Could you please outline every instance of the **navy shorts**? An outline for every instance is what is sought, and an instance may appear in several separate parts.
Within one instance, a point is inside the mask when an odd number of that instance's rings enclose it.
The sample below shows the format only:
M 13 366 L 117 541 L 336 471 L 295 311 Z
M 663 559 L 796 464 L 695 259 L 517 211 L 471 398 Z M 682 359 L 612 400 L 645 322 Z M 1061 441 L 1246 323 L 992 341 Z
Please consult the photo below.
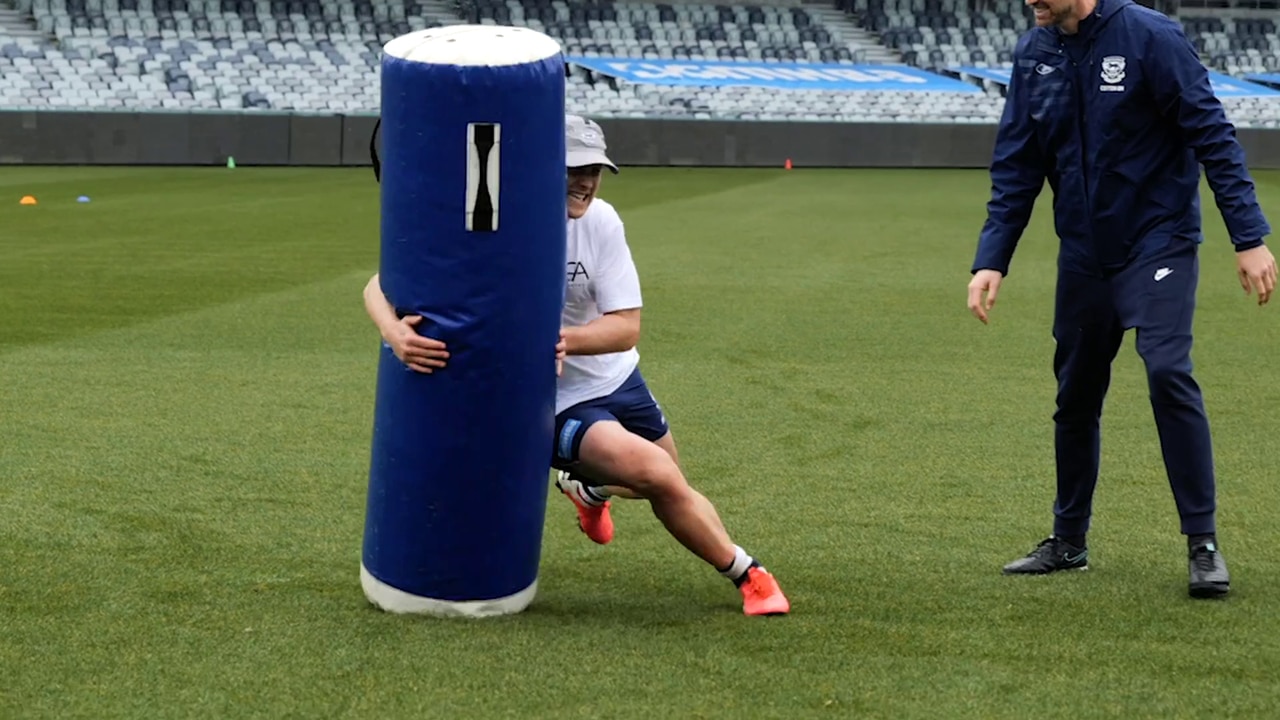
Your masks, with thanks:
M 667 434 L 669 428 L 664 415 L 637 368 L 619 388 L 609 395 L 577 404 L 559 413 L 556 417 L 552 467 L 562 470 L 570 470 L 579 459 L 578 454 L 582 439 L 590 426 L 598 421 L 617 421 L 627 430 L 650 441 L 655 441 Z

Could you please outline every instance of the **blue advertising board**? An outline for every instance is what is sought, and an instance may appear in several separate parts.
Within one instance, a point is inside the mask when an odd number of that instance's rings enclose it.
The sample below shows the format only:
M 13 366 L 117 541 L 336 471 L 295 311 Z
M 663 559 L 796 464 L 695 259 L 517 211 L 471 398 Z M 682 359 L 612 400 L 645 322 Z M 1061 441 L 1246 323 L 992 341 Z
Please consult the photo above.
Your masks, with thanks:
M 984 80 L 994 81 L 1003 85 L 1009 82 L 1011 71 L 1009 68 L 996 68 L 970 67 L 964 66 L 948 68 L 953 72 L 955 72 L 963 76 L 968 76 Z
M 611 58 L 568 56 L 566 62 L 627 82 L 679 86 L 748 86 L 788 89 L 851 91 L 880 90 L 967 93 L 980 93 L 980 89 L 967 83 L 907 65 L 873 64 L 855 65 L 694 60 Z
M 1244 97 L 1280 97 L 1280 91 L 1258 84 L 1213 71 L 1209 71 L 1210 84 L 1215 95 L 1220 99 Z M 960 66 L 950 68 L 950 70 L 963 76 L 968 76 L 1007 84 L 1011 73 L 1010 68 L 984 68 Z M 1280 81 L 1280 76 L 1276 76 L 1277 81 Z
M 1245 79 L 1251 81 L 1269 86 L 1280 87 L 1280 73 L 1256 73 L 1256 74 L 1245 75 Z
M 1280 91 L 1249 81 L 1210 71 L 1209 73 L 1211 85 L 1216 96 L 1220 98 L 1237 97 L 1280 97 Z

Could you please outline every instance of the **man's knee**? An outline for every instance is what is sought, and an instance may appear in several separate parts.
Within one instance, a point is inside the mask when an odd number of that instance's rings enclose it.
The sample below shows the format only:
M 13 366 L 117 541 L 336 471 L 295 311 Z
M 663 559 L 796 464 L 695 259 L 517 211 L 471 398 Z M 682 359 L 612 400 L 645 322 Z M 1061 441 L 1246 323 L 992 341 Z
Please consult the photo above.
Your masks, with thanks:
M 1081 373 L 1069 378 L 1060 378 L 1058 391 L 1056 397 L 1056 409 L 1053 416 L 1055 422 L 1066 424 L 1096 424 L 1100 418 L 1110 383 L 1110 372 L 1094 372 L 1088 375 Z
M 1185 403 L 1198 401 L 1200 394 L 1199 388 L 1192 376 L 1190 360 L 1186 357 L 1164 356 L 1155 356 L 1147 359 L 1146 364 L 1151 401 L 1158 403 Z
M 1101 329 L 1091 328 L 1086 332 L 1065 333 L 1055 330 L 1055 337 L 1061 337 L 1055 349 L 1054 373 L 1058 383 L 1055 420 L 1062 422 L 1096 422 L 1101 413 L 1103 404 L 1111 382 L 1111 366 L 1123 335 L 1112 325 L 1106 325 Z
M 679 456 L 672 433 L 669 431 L 653 442 L 670 456 L 673 461 L 678 465 L 680 464 Z
M 685 481 L 676 464 L 668 453 L 653 443 L 613 422 L 597 422 L 590 427 L 583 438 L 580 451 L 580 459 L 587 468 L 606 482 L 626 487 L 650 499 L 658 498 L 683 489 Z

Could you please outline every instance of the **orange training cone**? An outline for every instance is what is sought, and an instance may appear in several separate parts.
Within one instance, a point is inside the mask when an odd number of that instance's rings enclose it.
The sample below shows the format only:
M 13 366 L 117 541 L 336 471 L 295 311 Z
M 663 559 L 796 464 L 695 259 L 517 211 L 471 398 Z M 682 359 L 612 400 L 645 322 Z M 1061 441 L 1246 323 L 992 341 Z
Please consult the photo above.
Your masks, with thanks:
M 792 162 L 790 158 L 787 158 L 784 166 L 786 170 L 791 170 L 792 168 Z
M 21 198 L 20 203 L 22 205 L 36 205 L 37 203 L 36 199 L 32 196 L 28 195 Z

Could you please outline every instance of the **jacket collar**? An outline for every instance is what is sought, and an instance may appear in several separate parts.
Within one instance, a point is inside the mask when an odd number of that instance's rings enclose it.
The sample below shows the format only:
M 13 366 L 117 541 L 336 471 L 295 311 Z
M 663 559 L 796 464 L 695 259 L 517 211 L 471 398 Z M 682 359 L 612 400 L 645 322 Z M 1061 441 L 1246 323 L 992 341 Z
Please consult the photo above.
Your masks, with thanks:
M 1135 4 L 1133 0 L 1097 0 L 1097 4 L 1091 13 L 1080 21 L 1077 33 L 1070 35 L 1063 33 L 1060 28 L 1055 27 L 1054 32 L 1063 40 L 1086 41 L 1090 39 L 1120 11 L 1126 7 Z

